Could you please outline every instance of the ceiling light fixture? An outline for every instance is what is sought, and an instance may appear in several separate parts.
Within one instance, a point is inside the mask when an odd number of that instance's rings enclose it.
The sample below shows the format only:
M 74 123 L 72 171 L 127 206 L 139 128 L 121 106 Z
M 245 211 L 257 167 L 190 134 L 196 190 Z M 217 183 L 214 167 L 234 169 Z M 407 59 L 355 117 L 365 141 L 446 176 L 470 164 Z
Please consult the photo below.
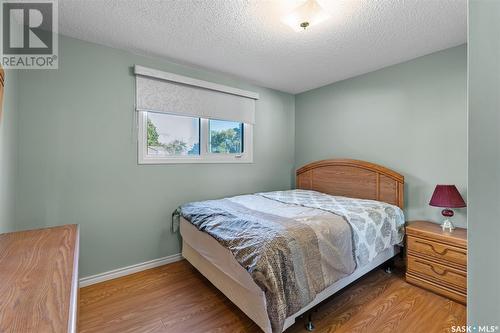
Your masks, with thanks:
M 296 8 L 286 16 L 282 18 L 282 21 L 288 25 L 296 31 L 300 31 L 304 30 L 309 27 L 317 24 L 325 20 L 330 17 L 330 14 L 325 10 L 322 7 L 316 0 L 307 0 Z

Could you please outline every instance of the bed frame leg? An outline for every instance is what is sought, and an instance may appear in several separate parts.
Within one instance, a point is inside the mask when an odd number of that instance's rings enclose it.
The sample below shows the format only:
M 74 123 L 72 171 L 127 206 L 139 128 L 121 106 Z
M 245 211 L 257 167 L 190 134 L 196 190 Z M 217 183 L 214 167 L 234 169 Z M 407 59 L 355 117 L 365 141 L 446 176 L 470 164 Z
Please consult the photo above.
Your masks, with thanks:
M 315 327 L 312 321 L 312 314 L 310 311 L 308 315 L 308 320 L 305 326 L 306 330 L 310 332 L 314 330 L 315 328 Z
M 394 264 L 394 260 L 393 258 L 389 260 L 386 263 L 386 265 L 384 271 L 388 274 L 392 274 L 392 268 Z

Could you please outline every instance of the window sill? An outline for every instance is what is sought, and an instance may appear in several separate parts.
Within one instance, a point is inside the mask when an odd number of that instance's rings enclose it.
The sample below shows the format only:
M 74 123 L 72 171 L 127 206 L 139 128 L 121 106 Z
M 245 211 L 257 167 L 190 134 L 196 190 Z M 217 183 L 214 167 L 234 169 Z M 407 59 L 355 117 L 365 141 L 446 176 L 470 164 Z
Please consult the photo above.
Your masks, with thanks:
M 208 158 L 204 157 L 198 158 L 147 158 L 139 159 L 138 164 L 143 165 L 174 164 L 229 164 L 249 164 L 253 163 L 253 158 L 249 156 L 243 156 L 240 158 L 229 158 L 225 157 L 221 158 Z

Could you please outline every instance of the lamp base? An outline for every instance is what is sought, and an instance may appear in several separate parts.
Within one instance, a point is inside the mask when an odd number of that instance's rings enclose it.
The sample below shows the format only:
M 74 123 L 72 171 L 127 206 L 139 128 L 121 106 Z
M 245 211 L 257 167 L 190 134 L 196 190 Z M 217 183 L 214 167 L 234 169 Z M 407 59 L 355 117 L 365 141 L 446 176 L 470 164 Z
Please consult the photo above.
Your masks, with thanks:
M 443 231 L 447 231 L 445 230 L 448 229 L 450 233 L 455 229 L 454 225 L 452 223 L 449 219 L 445 219 L 442 223 L 441 226 Z

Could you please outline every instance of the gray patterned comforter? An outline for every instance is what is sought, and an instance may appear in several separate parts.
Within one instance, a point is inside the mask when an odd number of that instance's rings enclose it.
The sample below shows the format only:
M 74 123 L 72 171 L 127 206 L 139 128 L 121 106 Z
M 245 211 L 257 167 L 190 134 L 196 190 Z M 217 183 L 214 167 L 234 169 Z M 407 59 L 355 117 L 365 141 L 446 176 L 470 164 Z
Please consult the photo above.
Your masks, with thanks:
M 219 200 L 213 200 L 186 204 L 181 207 L 181 215 L 200 230 L 208 233 L 231 252 L 240 265 L 247 270 L 255 282 L 263 291 L 266 297 L 267 311 L 273 332 L 282 332 L 284 321 L 309 303 L 322 291 L 336 281 L 352 273 L 357 266 L 353 255 L 355 251 L 358 264 L 370 260 L 372 246 L 366 246 L 368 251 L 358 251 L 356 244 L 361 239 L 368 244 L 377 243 L 376 239 L 380 237 L 377 230 L 386 229 L 377 227 L 390 219 L 399 219 L 398 214 L 393 215 L 386 211 L 379 221 L 375 201 L 369 206 L 356 206 L 352 203 L 347 203 L 343 214 L 330 214 L 287 217 L 270 212 L 241 204 L 243 197 L 251 197 L 256 203 L 264 200 L 278 201 L 291 207 L 298 205 L 305 207 L 329 204 L 329 208 L 323 210 L 332 212 L 334 204 L 312 194 L 307 196 L 304 190 L 265 193 Z M 381 251 L 392 243 L 397 244 L 399 239 L 397 231 L 389 230 L 391 236 L 383 238 L 384 246 L 375 246 L 374 251 Z M 358 227 L 354 230 L 353 223 L 365 223 L 364 233 L 360 236 Z M 365 222 L 353 222 L 353 216 L 363 217 Z M 340 205 L 345 198 L 336 197 L 335 206 Z M 371 241 L 373 231 L 371 225 L 377 226 L 375 239 Z M 365 216 L 362 209 L 372 209 Z M 388 222 L 393 226 L 397 226 L 400 222 Z M 387 231 L 380 231 L 384 236 Z
M 288 191 L 280 191 L 261 193 L 259 195 L 288 204 L 298 205 L 306 207 L 321 209 L 343 217 L 351 226 L 353 233 L 354 247 L 357 264 L 361 266 L 371 261 L 381 252 L 389 247 L 402 242 L 404 235 L 404 228 L 405 218 L 403 212 L 399 207 L 379 201 L 358 199 L 338 196 L 333 196 L 314 191 L 306 190 L 290 190 Z

